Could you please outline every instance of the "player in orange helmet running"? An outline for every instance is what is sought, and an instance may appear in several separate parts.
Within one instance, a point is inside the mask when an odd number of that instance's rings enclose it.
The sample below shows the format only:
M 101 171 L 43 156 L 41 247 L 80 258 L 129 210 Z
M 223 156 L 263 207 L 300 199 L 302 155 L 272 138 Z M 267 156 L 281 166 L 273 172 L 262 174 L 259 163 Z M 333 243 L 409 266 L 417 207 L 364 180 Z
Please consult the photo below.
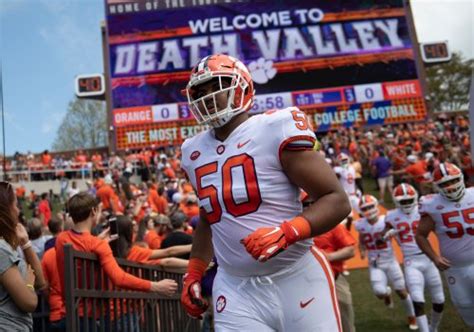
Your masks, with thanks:
M 395 187 L 392 193 L 392 197 L 397 209 L 390 210 L 387 214 L 386 219 L 386 239 L 394 235 L 403 253 L 405 274 L 406 282 L 412 298 L 416 316 L 417 322 L 421 332 L 426 332 L 437 331 L 441 318 L 445 301 L 443 287 L 439 272 L 436 267 L 422 251 L 415 242 L 415 235 L 420 219 L 420 215 L 418 211 L 418 194 L 414 187 L 406 183 L 402 183 Z M 424 291 L 425 285 L 430 290 L 432 302 L 431 323 L 429 326 L 427 317 L 424 311 Z
M 360 200 L 359 205 L 359 209 L 364 218 L 360 219 L 354 226 L 359 233 L 359 246 L 361 258 L 365 258 L 366 252 L 368 252 L 370 281 L 374 293 L 379 299 L 383 299 L 385 303 L 389 308 L 393 308 L 393 301 L 391 295 L 391 287 L 387 285 L 389 280 L 395 291 L 401 300 L 408 317 L 409 329 L 414 330 L 418 329 L 411 298 L 406 289 L 405 282 L 402 271 L 394 255 L 391 240 L 384 238 L 384 233 L 386 229 L 385 215 L 380 215 L 377 200 L 373 195 L 363 195 Z
M 420 248 L 444 274 L 448 283 L 451 299 L 457 310 L 467 325 L 474 329 L 474 261 L 473 257 L 474 249 L 474 188 L 466 188 L 461 170 L 454 164 L 444 162 L 435 167 L 432 173 L 433 184 L 438 194 L 421 196 L 419 211 L 421 217 L 416 236 L 416 241 Z M 439 241 L 440 254 L 436 253 L 427 239 L 430 232 L 435 232 Z

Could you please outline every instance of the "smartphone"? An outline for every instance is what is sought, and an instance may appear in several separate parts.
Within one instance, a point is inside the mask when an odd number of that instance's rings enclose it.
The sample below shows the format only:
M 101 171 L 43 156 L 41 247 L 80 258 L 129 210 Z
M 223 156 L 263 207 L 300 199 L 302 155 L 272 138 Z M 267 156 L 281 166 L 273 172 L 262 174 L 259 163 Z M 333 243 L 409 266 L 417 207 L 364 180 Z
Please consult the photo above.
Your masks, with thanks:
M 111 217 L 108 219 L 110 230 L 110 235 L 117 235 L 118 233 L 118 229 L 117 218 L 115 217 Z

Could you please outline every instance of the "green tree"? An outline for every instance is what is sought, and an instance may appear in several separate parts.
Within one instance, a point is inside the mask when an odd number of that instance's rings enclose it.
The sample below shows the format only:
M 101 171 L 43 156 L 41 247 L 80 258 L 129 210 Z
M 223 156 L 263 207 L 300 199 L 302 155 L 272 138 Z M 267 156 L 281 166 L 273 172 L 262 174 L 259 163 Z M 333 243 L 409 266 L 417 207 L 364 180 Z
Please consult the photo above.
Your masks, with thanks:
M 474 68 L 474 60 L 464 60 L 460 53 L 453 53 L 452 59 L 448 62 L 437 64 L 427 68 L 426 72 L 427 76 L 430 102 L 432 107 L 435 112 L 448 111 L 459 111 L 467 108 L 469 97 L 469 92 L 471 75 Z
M 64 151 L 85 148 L 93 148 L 107 146 L 107 123 L 105 102 L 92 100 L 74 98 L 69 104 L 67 112 L 62 121 L 57 131 L 55 140 L 52 147 L 53 151 Z

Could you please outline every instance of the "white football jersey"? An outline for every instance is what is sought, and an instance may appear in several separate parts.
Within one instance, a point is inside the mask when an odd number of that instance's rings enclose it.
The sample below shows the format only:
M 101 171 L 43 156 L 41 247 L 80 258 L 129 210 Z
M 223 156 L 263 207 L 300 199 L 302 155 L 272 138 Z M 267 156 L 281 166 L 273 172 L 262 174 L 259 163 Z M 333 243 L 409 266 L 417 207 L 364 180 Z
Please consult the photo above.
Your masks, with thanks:
M 419 211 L 420 215 L 429 215 L 435 223 L 435 231 L 438 237 L 442 255 L 451 261 L 452 265 L 456 267 L 472 264 L 474 263 L 474 188 L 466 188 L 466 192 L 463 198 L 457 202 L 450 201 L 438 194 L 422 196 L 419 203 Z
M 284 220 L 290 220 L 302 212 L 302 206 L 299 199 L 300 189 L 289 181 L 282 168 L 280 161 L 281 154 L 284 148 L 293 150 L 312 149 L 315 141 L 315 136 L 304 113 L 295 108 L 281 109 L 253 116 L 241 124 L 222 142 L 215 138 L 213 129 L 201 133 L 185 141 L 182 146 L 182 166 L 199 196 L 199 206 L 206 211 L 207 218 L 211 226 L 214 251 L 218 264 L 228 273 L 238 276 L 266 275 L 277 272 L 295 262 L 307 252 L 312 243 L 311 239 L 295 243 L 282 253 L 264 263 L 259 262 L 252 258 L 240 241 L 258 228 L 279 226 Z
M 348 195 L 354 195 L 356 192 L 356 187 L 355 182 L 356 174 L 355 170 L 353 166 L 350 165 L 346 168 L 339 166 L 334 167 L 334 172 L 340 176 L 339 180 L 345 191 Z
M 369 223 L 366 218 L 362 218 L 355 223 L 355 229 L 359 232 L 361 236 L 361 240 L 368 252 L 369 261 L 386 261 L 394 259 L 393 250 L 392 244 L 390 240 L 386 241 L 382 240 L 386 224 L 385 221 L 385 215 L 383 215 L 378 217 L 377 223 L 371 224 Z
M 418 226 L 420 220 L 420 216 L 416 207 L 408 215 L 399 209 L 395 209 L 388 211 L 385 222 L 390 225 L 394 230 L 398 231 L 396 239 L 403 253 L 404 257 L 409 256 L 416 255 L 422 253 L 421 249 L 418 246 L 415 239 L 416 230 Z

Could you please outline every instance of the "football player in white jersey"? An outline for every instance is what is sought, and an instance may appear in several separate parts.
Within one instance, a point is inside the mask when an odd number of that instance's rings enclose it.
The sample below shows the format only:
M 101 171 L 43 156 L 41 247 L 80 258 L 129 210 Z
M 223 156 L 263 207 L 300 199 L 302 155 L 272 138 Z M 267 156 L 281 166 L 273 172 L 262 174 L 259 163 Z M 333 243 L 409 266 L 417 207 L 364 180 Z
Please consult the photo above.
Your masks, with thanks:
M 341 153 L 337 156 L 338 166 L 334 166 L 334 171 L 339 179 L 348 197 L 351 204 L 352 210 L 351 214 L 346 218 L 345 224 L 347 229 L 350 230 L 353 219 L 353 212 L 358 210 L 359 197 L 357 197 L 355 180 L 356 174 L 354 167 L 350 163 L 350 158 L 346 153 Z
M 401 300 L 408 318 L 409 329 L 414 330 L 418 329 L 411 298 L 405 287 L 405 282 L 402 271 L 394 255 L 391 240 L 383 237 L 386 229 L 385 215 L 380 215 L 377 199 L 371 195 L 363 195 L 359 204 L 359 209 L 364 217 L 355 223 L 355 227 L 359 234 L 359 248 L 362 260 L 366 257 L 366 252 L 368 252 L 370 282 L 375 295 L 385 303 L 389 308 L 393 308 L 393 301 L 391 295 L 391 287 L 388 286 L 388 280 Z
M 467 325 L 474 329 L 474 188 L 465 188 L 462 171 L 453 164 L 445 162 L 435 167 L 432 174 L 433 184 L 438 194 L 422 196 L 420 200 L 419 209 L 421 220 L 417 230 L 416 241 L 420 248 L 444 274 L 447 281 L 452 301 Z M 436 233 L 439 241 L 440 255 L 435 252 L 427 238 L 431 231 Z
M 312 246 L 312 238 L 333 228 L 350 213 L 350 204 L 334 173 L 321 154 L 313 150 L 315 135 L 304 113 L 295 108 L 268 111 L 264 114 L 251 116 L 246 112 L 251 107 L 254 95 L 253 84 L 250 74 L 242 62 L 230 56 L 218 54 L 206 57 L 193 69 L 186 91 L 191 110 L 199 123 L 210 125 L 210 129 L 185 141 L 182 146 L 182 167 L 198 194 L 201 217 L 195 232 L 188 272 L 185 278 L 181 299 L 183 306 L 190 315 L 199 318 L 207 306 L 201 295 L 201 278 L 214 253 L 219 266 L 213 287 L 215 331 L 341 331 L 341 327 L 332 273 L 323 255 Z M 317 200 L 303 211 L 299 199 L 300 187 Z
M 392 195 L 396 208 L 388 212 L 386 218 L 386 231 L 385 238 L 389 238 L 395 236 L 399 245 L 403 252 L 405 277 L 408 288 L 412 299 L 418 326 L 421 332 L 432 332 L 437 331 L 441 318 L 445 300 L 442 282 L 438 269 L 420 249 L 415 241 L 416 230 L 420 220 L 420 216 L 418 212 L 418 195 L 414 187 L 403 182 L 394 188 Z M 432 300 L 431 324 L 428 324 L 428 319 L 424 312 L 424 291 L 425 283 L 430 291 Z

